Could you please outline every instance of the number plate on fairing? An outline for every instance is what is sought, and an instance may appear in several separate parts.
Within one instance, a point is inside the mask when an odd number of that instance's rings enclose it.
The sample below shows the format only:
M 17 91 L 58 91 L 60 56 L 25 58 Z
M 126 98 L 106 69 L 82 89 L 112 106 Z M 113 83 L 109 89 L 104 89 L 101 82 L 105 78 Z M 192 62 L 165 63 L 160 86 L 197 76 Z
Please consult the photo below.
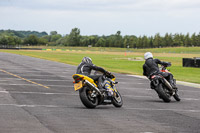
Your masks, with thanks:
M 82 88 L 83 87 L 82 82 L 81 80 L 80 82 L 79 82 L 75 84 L 74 85 L 74 90 L 76 91 Z

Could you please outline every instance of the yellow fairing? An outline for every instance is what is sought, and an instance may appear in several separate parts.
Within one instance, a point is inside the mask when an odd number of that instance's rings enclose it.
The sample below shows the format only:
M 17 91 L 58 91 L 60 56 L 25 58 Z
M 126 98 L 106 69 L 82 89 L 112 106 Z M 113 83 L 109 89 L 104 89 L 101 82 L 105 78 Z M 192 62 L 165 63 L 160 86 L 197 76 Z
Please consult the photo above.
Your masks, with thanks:
M 112 75 L 113 79 L 112 77 L 112 81 L 116 81 L 114 80 L 116 79 L 114 75 Z
M 112 81 L 115 81 L 115 78 L 113 78 Z
M 75 74 L 71 76 L 74 78 L 75 81 L 77 79 L 75 77 L 83 78 L 83 80 L 86 80 L 93 84 L 97 87 L 97 86 L 92 78 L 89 77 L 84 75 L 79 74 Z

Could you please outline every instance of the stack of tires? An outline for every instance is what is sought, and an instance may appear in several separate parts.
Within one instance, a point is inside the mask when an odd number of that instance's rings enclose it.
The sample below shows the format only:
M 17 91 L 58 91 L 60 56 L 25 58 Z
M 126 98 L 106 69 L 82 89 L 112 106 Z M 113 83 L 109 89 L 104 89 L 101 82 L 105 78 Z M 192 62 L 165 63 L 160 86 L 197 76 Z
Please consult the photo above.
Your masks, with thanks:
M 200 67 L 200 57 L 196 57 L 194 58 L 183 58 L 183 67 Z

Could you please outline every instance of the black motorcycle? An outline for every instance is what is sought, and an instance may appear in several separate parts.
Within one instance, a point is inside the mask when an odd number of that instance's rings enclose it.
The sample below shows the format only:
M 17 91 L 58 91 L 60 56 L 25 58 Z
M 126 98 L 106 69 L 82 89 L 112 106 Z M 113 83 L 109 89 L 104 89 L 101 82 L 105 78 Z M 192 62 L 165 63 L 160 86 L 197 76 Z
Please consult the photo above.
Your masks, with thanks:
M 155 90 L 157 93 L 160 99 L 161 99 L 165 102 L 170 102 L 171 100 L 172 95 L 176 101 L 180 101 L 181 99 L 180 100 L 178 93 L 177 95 L 178 88 L 174 89 L 171 85 L 162 75 L 158 74 L 152 74 L 149 79 L 150 79 L 151 88 Z M 160 70 L 161 72 L 165 72 L 170 73 L 166 68 L 170 66 L 171 64 L 167 65 L 161 65 Z M 176 81 L 174 78 L 174 83 L 176 83 Z

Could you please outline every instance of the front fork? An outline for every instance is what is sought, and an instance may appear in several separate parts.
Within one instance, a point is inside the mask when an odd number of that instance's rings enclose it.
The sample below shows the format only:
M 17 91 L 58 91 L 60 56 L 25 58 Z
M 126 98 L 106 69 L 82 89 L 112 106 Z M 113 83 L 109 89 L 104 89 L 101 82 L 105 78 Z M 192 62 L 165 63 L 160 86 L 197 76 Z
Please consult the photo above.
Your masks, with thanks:
M 115 85 L 110 83 L 110 81 L 107 81 L 105 85 L 105 89 L 108 90 L 109 94 L 110 92 L 110 96 L 112 96 L 116 93 L 114 92 L 117 92 Z

